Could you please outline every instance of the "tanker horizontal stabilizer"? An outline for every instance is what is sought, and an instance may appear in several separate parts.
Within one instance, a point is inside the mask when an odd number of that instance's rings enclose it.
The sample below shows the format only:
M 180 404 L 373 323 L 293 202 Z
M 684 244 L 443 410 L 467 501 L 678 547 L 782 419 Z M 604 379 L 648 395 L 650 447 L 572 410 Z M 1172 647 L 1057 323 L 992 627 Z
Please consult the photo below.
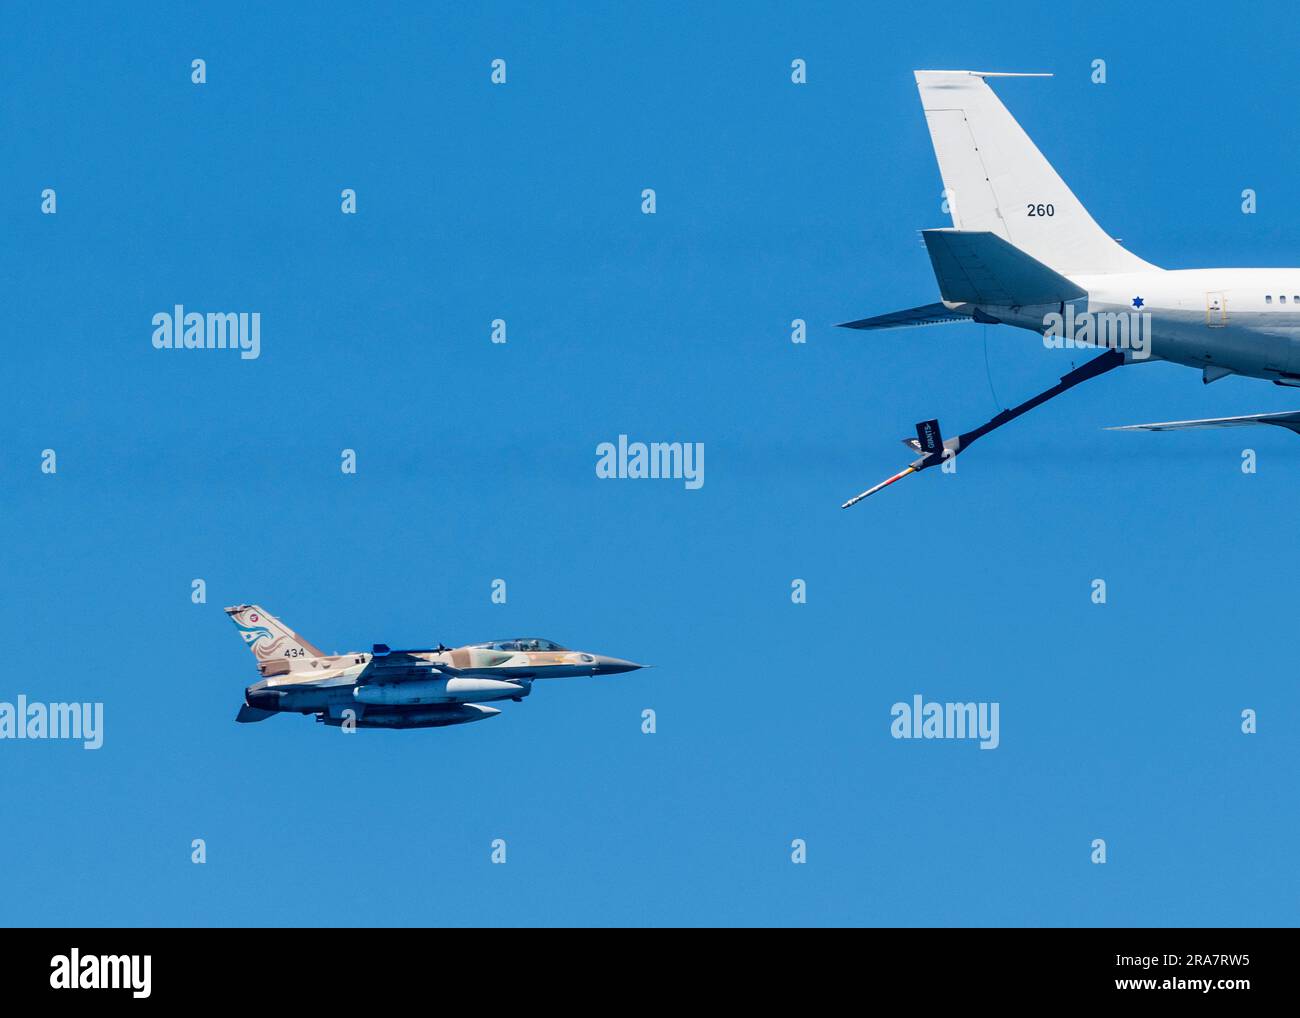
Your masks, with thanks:
M 877 330 L 972 321 L 971 312 L 952 310 L 942 303 L 934 303 L 923 306 L 846 323 L 840 323 L 840 327 L 861 330 Z
M 1059 304 L 1087 296 L 1087 291 L 1048 266 L 995 234 L 987 231 L 965 231 L 945 228 L 922 231 L 943 300 L 947 302 L 1012 307 Z

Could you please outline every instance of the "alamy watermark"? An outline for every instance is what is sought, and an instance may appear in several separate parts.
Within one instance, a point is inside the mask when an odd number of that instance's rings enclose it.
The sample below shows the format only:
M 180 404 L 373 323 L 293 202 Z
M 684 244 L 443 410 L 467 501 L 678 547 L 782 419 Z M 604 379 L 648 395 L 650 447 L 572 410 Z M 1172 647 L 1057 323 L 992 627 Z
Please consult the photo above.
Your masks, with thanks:
M 1053 349 L 1102 348 L 1130 351 L 1134 360 L 1143 360 L 1151 356 L 1152 316 L 1149 312 L 1076 312 L 1073 304 L 1066 303 L 1063 312 L 1050 312 L 1043 317 L 1043 339 L 1045 348 Z M 1134 307 L 1142 307 L 1142 298 L 1134 298 Z
M 922 694 L 914 694 L 911 702 L 896 702 L 891 709 L 892 722 L 890 729 L 892 737 L 896 739 L 978 739 L 982 750 L 996 749 L 1000 743 L 1000 702 L 925 702 Z
M 0 739 L 62 739 L 83 741 L 83 749 L 98 750 L 103 745 L 103 703 L 57 703 L 29 702 L 26 694 L 19 694 L 16 704 L 0 700 Z
M 628 442 L 628 435 L 620 434 L 616 443 L 602 442 L 596 446 L 596 477 L 604 479 L 684 479 L 684 488 L 691 490 L 700 489 L 704 483 L 704 442 Z
M 49 982 L 51 989 L 93 989 L 130 990 L 134 999 L 149 998 L 151 991 L 151 955 L 82 955 L 79 949 L 74 947 L 65 955 L 55 955 L 50 959 L 51 973 Z
M 183 305 L 175 305 L 172 311 L 156 313 L 151 320 L 153 325 L 152 344 L 155 349 L 238 349 L 242 360 L 254 360 L 260 356 L 260 312 L 228 312 L 214 313 L 186 312 Z

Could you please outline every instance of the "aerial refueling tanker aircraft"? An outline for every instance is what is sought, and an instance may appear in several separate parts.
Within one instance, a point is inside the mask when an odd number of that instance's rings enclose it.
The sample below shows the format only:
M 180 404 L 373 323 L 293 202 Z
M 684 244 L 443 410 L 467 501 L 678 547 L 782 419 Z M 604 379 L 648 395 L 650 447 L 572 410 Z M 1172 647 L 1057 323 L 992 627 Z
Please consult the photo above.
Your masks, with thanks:
M 568 649 L 538 637 L 422 650 L 395 650 L 378 643 L 368 652 L 326 655 L 257 605 L 238 605 L 224 609 L 257 660 L 262 679 L 245 688 L 245 702 L 235 719 L 242 723 L 258 722 L 279 713 L 315 714 L 319 723 L 339 727 L 349 723 L 357 728 L 427 728 L 461 724 L 497 716 L 501 711 L 474 701 L 523 700 L 535 679 L 618 674 L 644 667 L 629 661 Z
M 918 423 L 916 438 L 903 440 L 919 457 L 903 470 L 842 504 L 845 509 L 900 479 L 965 451 L 975 440 L 1083 382 L 1138 359 L 1161 359 L 1200 370 L 1205 384 L 1232 374 L 1264 379 L 1284 386 L 1300 386 L 1300 269 L 1234 268 L 1163 270 L 1131 253 L 1099 227 L 992 91 L 987 78 L 1051 76 L 971 71 L 918 70 L 914 72 L 954 226 L 921 231 L 939 287 L 942 302 L 848 323 L 846 328 L 869 330 L 958 322 L 1005 324 L 1045 334 L 1063 320 L 1126 326 L 1108 331 L 1105 340 L 1087 344 L 1107 347 L 1105 352 L 1062 377 L 1057 385 L 956 437 L 943 439 L 937 419 Z M 1125 426 L 1111 430 L 1168 430 L 1274 424 L 1300 434 L 1300 411 Z M 1145 330 L 1140 349 L 1123 342 L 1131 319 Z

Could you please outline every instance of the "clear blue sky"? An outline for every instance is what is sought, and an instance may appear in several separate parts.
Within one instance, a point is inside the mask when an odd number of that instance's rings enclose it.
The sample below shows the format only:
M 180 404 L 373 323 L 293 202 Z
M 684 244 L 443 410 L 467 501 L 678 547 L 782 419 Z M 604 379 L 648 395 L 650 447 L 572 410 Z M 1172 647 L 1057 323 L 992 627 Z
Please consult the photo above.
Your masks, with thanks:
M 3 924 L 1293 924 L 1298 920 L 1294 513 L 1300 443 L 1283 431 L 1116 435 L 1105 424 L 1300 408 L 1300 392 L 1163 365 L 1137 366 L 1088 385 L 981 443 L 951 478 L 932 471 L 844 513 L 840 501 L 904 465 L 913 422 L 932 415 L 958 430 L 1017 400 L 1056 380 L 1072 359 L 1019 331 L 966 325 L 873 335 L 832 325 L 937 299 L 919 229 L 943 225 L 941 186 L 910 71 L 922 67 L 1055 71 L 1055 79 L 999 82 L 1001 96 L 1099 221 L 1138 254 L 1164 267 L 1300 264 L 1295 115 L 1300 96 L 1290 5 L 1265 4 L 1233 17 L 1113 4 L 1060 11 L 1002 5 L 498 6 L 489 11 L 313 5 L 310 14 L 11 4 L 0 66 L 6 384 L 0 457 L 5 673 L 0 696 L 105 702 L 105 747 L 1 741 Z M 492 721 L 448 730 L 344 735 L 299 717 L 233 724 L 253 663 L 220 608 L 258 601 L 328 651 L 536 635 L 657 666 L 613 679 L 554 682 Z M 262 357 L 153 350 L 150 317 L 173 306 L 262 312 Z M 913 696 L 1001 703 L 1001 747 L 891 739 L 889 706 Z M 596 479 L 595 445 L 618 436 L 706 443 L 706 485 Z M 357 190 L 359 215 L 339 214 L 342 188 Z M 340 449 L 357 449 L 358 474 L 340 474 Z M 489 343 L 491 319 L 507 319 L 509 343 Z M 789 343 L 791 319 L 808 320 L 807 345 Z M 1245 444 L 1259 452 L 1256 476 L 1238 469 Z M 793 58 L 808 60 L 808 85 L 789 83 Z M 1258 735 L 1238 731 L 1244 708 L 1259 711 Z M 508 84 L 488 83 L 495 57 L 508 60 Z M 640 734 L 642 708 L 658 711 L 658 734 Z M 808 864 L 790 863 L 791 839 L 807 839 Z M 192 578 L 207 580 L 208 604 L 190 604 Z M 1242 189 L 1258 191 L 1259 214 L 1240 213 Z M 495 577 L 508 580 L 508 605 L 488 600 Z M 190 863 L 191 839 L 207 839 L 208 863 Z M 657 189 L 658 214 L 640 214 L 644 187 Z M 38 212 L 45 187 L 57 189 L 57 215 Z M 791 604 L 791 579 L 807 580 L 808 604 Z M 1090 603 L 1092 579 L 1108 581 L 1108 604 Z M 39 472 L 43 448 L 57 450 L 58 474 Z M 1096 837 L 1110 846 L 1105 867 L 1088 861 Z M 1092 59 L 1107 60 L 1108 83 L 1089 82 Z M 496 837 L 509 843 L 506 866 L 488 859 Z M 195 57 L 207 60 L 207 85 L 189 82 Z

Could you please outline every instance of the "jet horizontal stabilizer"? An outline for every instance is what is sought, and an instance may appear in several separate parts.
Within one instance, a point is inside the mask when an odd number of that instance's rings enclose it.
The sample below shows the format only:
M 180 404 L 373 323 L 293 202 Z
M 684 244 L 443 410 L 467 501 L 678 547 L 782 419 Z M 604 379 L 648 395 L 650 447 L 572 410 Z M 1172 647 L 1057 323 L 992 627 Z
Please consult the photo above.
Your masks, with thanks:
M 840 323 L 839 327 L 861 330 L 878 330 L 902 327 L 952 323 L 971 321 L 973 315 L 969 312 L 949 309 L 942 302 L 845 323 Z
M 237 723 L 253 723 L 262 721 L 273 716 L 276 712 L 253 707 L 246 704 L 241 706 L 236 718 Z

